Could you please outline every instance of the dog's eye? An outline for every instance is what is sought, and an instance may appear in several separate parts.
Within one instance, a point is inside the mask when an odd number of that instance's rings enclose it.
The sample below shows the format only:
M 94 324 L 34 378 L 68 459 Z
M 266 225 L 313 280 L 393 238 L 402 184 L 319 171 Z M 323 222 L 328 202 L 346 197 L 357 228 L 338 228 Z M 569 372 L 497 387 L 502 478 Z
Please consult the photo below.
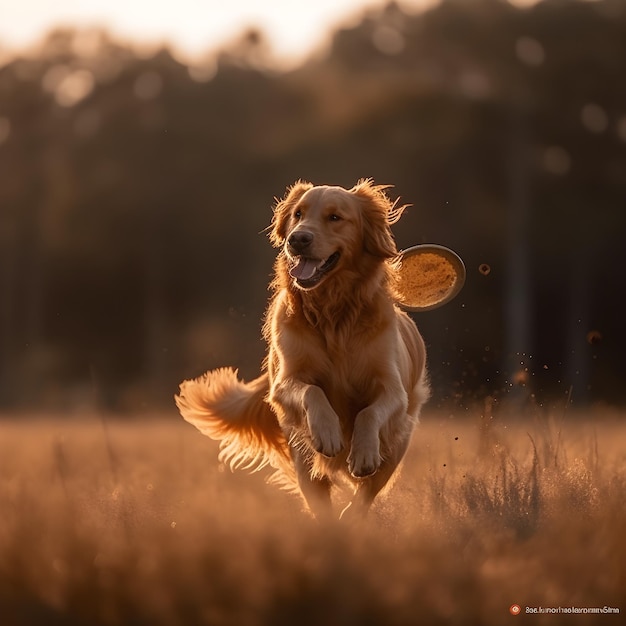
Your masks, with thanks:
M 342 218 L 338 215 L 334 213 L 329 216 L 329 221 L 340 221 Z
M 300 219 L 302 214 L 300 210 L 296 210 L 293 215 L 294 218 L 298 220 Z

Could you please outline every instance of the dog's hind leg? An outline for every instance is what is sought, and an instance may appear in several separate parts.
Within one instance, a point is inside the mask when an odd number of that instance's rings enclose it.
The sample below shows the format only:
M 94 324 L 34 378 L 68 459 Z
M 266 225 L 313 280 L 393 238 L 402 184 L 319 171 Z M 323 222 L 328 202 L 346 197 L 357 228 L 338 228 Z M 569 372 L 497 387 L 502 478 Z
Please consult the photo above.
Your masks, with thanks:
M 352 500 L 342 511 L 340 517 L 343 520 L 355 520 L 364 518 L 367 514 L 373 502 L 378 494 L 387 484 L 395 473 L 407 449 L 411 434 L 407 434 L 403 441 L 398 444 L 392 456 L 388 456 L 384 458 L 377 472 L 365 478 L 358 480 Z
M 378 471 L 374 474 L 366 478 L 362 479 L 357 483 L 354 495 L 351 501 L 343 510 L 340 515 L 341 520 L 355 520 L 364 518 L 367 514 L 374 500 L 380 491 L 384 488 L 397 468 L 397 463 L 383 462 Z
M 318 477 L 312 476 L 312 469 L 310 461 L 298 450 L 292 448 L 291 452 L 295 467 L 299 486 L 302 495 L 311 513 L 318 519 L 326 519 L 332 514 L 332 508 L 330 492 L 331 488 L 331 481 L 326 477 Z

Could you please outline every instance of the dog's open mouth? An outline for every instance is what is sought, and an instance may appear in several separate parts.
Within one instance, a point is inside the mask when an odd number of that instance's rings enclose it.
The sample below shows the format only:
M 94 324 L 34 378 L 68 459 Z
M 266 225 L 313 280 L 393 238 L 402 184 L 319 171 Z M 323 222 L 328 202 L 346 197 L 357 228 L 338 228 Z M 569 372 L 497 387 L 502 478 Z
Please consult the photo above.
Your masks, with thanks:
M 320 282 L 324 276 L 334 268 L 338 261 L 341 253 L 337 251 L 325 260 L 315 259 L 303 256 L 300 256 L 295 259 L 295 263 L 290 270 L 290 274 L 295 280 L 299 286 L 305 289 L 309 289 L 316 286 Z

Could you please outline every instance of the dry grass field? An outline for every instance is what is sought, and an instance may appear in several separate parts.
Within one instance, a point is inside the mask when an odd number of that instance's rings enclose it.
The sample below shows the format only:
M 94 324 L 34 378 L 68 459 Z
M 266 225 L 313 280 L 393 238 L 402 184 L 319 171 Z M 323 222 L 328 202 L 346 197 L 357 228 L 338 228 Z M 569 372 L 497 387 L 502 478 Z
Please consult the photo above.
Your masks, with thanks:
M 478 410 L 472 415 L 425 415 L 398 481 L 374 507 L 367 522 L 354 528 L 341 523 L 317 524 L 301 512 L 300 500 L 265 484 L 263 474 L 232 473 L 217 463 L 217 446 L 173 414 L 161 419 L 124 421 L 97 417 L 0 420 L 0 622 L 2 626 L 45 625 L 284 625 L 531 624 L 626 624 L 626 420 L 624 415 L 556 413 L 551 417 L 492 418 Z M 520 606 L 520 615 L 510 614 L 514 603 Z

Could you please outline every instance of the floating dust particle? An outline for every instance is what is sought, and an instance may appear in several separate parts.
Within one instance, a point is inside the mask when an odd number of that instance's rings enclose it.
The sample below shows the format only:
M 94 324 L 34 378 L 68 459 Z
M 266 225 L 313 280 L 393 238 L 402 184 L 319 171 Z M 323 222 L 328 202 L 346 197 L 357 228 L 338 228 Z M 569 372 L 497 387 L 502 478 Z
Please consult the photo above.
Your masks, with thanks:
M 601 342 L 603 338 L 602 333 L 597 330 L 592 330 L 588 332 L 586 336 L 587 342 L 591 345 L 597 344 Z
M 397 288 L 400 295 L 400 301 L 407 306 L 422 307 L 433 306 L 445 299 L 454 287 L 457 279 L 457 274 L 454 266 L 449 260 L 439 254 L 429 253 L 420 253 L 404 258 L 398 271 L 398 277 Z
M 482 263 L 478 268 L 480 273 L 485 276 L 489 275 L 491 271 L 491 269 L 489 265 L 485 263 Z
M 528 369 L 526 368 L 522 370 L 522 369 L 516 371 L 513 375 L 513 383 L 519 386 L 526 386 L 529 381 L 529 376 Z

